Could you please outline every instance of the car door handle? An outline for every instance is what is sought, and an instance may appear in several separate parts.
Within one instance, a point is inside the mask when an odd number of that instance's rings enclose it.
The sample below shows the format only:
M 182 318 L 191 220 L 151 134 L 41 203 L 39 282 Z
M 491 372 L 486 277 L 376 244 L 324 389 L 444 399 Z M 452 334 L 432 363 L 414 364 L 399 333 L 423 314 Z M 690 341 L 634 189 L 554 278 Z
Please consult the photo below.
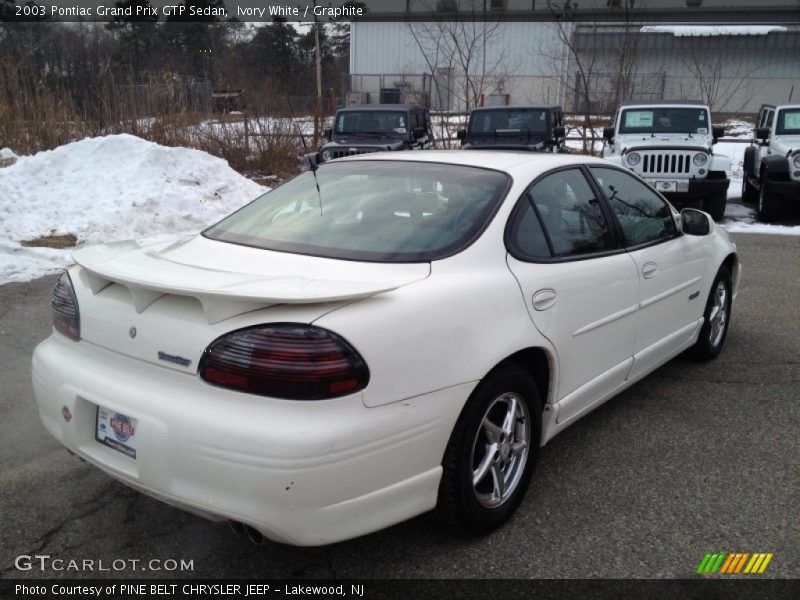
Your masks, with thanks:
M 643 266 L 642 270 L 642 274 L 643 278 L 648 279 L 655 277 L 658 272 L 658 265 L 653 262 L 648 262 Z
M 552 307 L 556 303 L 557 295 L 556 291 L 552 289 L 543 289 L 534 293 L 532 300 L 532 304 L 535 310 L 540 311 L 546 310 Z

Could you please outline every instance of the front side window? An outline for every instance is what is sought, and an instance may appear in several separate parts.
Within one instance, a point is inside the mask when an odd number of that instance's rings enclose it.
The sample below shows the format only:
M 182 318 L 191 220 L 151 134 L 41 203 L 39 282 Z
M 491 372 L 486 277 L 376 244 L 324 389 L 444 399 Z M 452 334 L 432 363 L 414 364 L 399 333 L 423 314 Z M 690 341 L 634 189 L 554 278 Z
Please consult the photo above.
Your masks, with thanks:
M 800 135 L 800 109 L 786 109 L 780 111 L 779 114 L 777 126 L 777 135 Z
M 671 238 L 677 235 L 677 229 L 670 209 L 667 203 L 650 188 L 627 173 L 619 170 L 601 167 L 590 167 L 592 174 L 608 199 L 610 204 L 620 223 L 627 246 L 637 246 Z
M 596 198 L 580 169 L 567 169 L 547 175 L 535 183 L 522 199 L 511 228 L 510 243 L 517 252 L 530 259 L 545 258 L 566 258 L 607 251 L 614 248 L 614 241 L 607 221 Z
M 364 111 L 346 111 L 339 114 L 336 119 L 335 132 L 342 135 L 365 134 L 404 134 L 408 132 L 407 113 L 400 111 L 389 111 L 368 110 Z
M 622 110 L 619 134 L 652 133 L 674 133 L 707 134 L 711 132 L 708 112 L 705 108 L 638 108 Z
M 467 246 L 488 222 L 510 185 L 510 176 L 497 171 L 457 165 L 403 161 L 365 161 L 327 162 L 316 173 L 306 172 L 262 196 L 205 231 L 204 235 L 212 239 L 273 250 L 335 258 L 387 262 L 422 262 L 450 255 Z

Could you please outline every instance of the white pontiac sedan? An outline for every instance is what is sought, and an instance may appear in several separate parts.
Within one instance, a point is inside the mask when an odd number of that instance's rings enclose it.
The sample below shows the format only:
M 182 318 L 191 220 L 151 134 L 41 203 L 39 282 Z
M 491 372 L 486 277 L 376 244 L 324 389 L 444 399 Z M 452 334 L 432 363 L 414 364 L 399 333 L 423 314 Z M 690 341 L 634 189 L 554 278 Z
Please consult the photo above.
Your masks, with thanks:
M 146 247 L 127 242 L 84 248 L 73 255 L 77 264 L 62 275 L 53 293 L 54 332 L 33 355 L 33 385 L 43 425 L 68 449 L 133 488 L 196 514 L 246 525 L 252 534 L 295 545 L 321 545 L 368 533 L 434 509 L 449 524 L 478 534 L 496 528 L 513 514 L 529 485 L 539 447 L 584 415 L 684 350 L 701 359 L 713 359 L 723 347 L 740 270 L 734 243 L 704 212 L 687 209 L 680 214 L 638 177 L 597 158 L 500 152 L 428 151 L 364 155 L 325 164 L 264 195 L 192 239 Z

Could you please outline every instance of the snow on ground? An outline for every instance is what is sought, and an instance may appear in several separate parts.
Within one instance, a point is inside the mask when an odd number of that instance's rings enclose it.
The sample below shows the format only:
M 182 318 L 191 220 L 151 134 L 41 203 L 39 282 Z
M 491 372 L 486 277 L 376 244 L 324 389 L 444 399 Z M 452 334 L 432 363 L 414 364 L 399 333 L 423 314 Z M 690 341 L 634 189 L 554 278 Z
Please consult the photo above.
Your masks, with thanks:
M 726 207 L 725 217 L 721 224 L 731 233 L 753 233 L 787 235 L 800 236 L 800 225 L 797 225 L 796 219 L 787 222 L 794 224 L 780 225 L 782 224 L 767 224 L 756 221 L 756 210 L 754 206 L 750 207 L 742 204 L 729 202 Z
M 14 163 L 19 158 L 11 149 L 7 148 L 2 148 L 0 151 L 0 167 L 8 166 Z
M 53 234 L 75 234 L 80 246 L 133 238 L 146 243 L 194 234 L 268 190 L 232 170 L 225 161 L 198 150 L 166 147 L 127 134 L 86 139 L 31 156 L 19 157 L 15 164 L 0 169 L 0 283 L 29 280 L 54 272 L 71 263 L 72 248 L 61 249 L 24 247 L 19 242 Z

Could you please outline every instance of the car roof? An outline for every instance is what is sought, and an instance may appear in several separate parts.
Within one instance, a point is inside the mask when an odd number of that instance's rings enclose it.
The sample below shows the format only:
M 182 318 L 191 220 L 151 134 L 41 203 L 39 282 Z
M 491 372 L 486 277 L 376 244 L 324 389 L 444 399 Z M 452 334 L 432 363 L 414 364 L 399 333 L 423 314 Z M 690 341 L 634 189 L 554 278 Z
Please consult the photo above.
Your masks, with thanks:
M 472 112 L 478 112 L 494 110 L 494 111 L 501 110 L 549 110 L 560 109 L 560 106 L 551 105 L 553 106 L 509 106 L 487 107 L 482 107 L 473 109 Z
M 684 105 L 706 107 L 706 103 L 700 100 L 695 100 L 679 99 L 677 100 L 631 100 L 620 103 L 620 107 L 641 106 L 679 106 Z
M 425 107 L 413 104 L 363 104 L 359 105 L 353 105 L 342 108 L 337 111 L 338 112 L 354 110 L 362 111 L 367 110 L 400 110 L 404 111 L 411 110 L 427 110 Z
M 535 166 L 542 172 L 559 167 L 580 164 L 595 164 L 607 166 L 612 165 L 607 160 L 584 155 L 533 153 L 524 151 L 488 150 L 412 150 L 399 152 L 380 152 L 363 154 L 342 158 L 332 162 L 356 161 L 361 160 L 378 161 L 382 160 L 395 161 L 442 163 L 492 169 L 506 172 L 512 175 L 524 172 L 529 175 L 531 167 Z

